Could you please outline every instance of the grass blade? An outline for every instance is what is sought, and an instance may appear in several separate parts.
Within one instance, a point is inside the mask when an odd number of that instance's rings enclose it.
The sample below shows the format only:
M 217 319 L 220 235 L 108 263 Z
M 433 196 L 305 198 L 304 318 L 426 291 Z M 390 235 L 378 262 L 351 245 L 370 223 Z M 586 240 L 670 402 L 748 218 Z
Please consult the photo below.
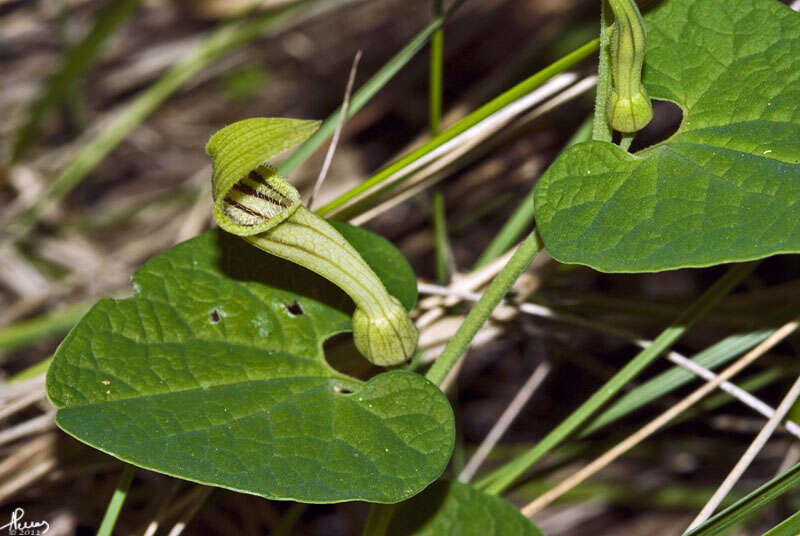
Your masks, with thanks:
M 579 428 L 595 412 L 607 402 L 625 385 L 633 379 L 686 332 L 691 325 L 703 315 L 755 268 L 756 263 L 746 263 L 734 266 L 676 319 L 673 323 L 656 338 L 650 346 L 642 351 L 566 419 L 562 422 L 533 448 L 495 471 L 479 482 L 479 486 L 484 485 L 486 493 L 497 494 L 502 492 L 538 460 Z
M 97 536 L 111 536 L 119 514 L 127 496 L 128 491 L 136 470 L 135 466 L 128 464 L 124 464 L 123 472 L 119 479 L 117 486 L 108 505 L 101 525 L 97 532 Z
M 543 84 L 556 75 L 572 67 L 595 52 L 600 41 L 596 39 L 586 44 L 548 66 L 485 104 L 439 134 L 418 148 L 385 167 L 365 181 L 341 195 L 316 211 L 321 215 L 325 215 L 340 207 L 381 183 L 395 173 L 488 117 L 512 102 L 529 93 Z
M 800 463 L 771 480 L 690 532 L 685 533 L 684 536 L 714 536 L 722 534 L 728 529 L 744 521 L 757 511 L 774 501 L 785 493 L 795 488 L 800 482 Z M 794 536 L 797 532 L 788 532 Z
M 433 220 L 435 247 L 435 264 L 437 281 L 441 284 L 446 284 L 449 282 L 454 269 L 452 250 L 448 236 L 447 227 L 444 195 L 442 189 L 437 189 L 433 195 Z
M 413 58 L 424 46 L 436 30 L 440 28 L 448 16 L 461 6 L 467 0 L 462 0 L 455 4 L 444 14 L 436 18 L 418 34 L 361 87 L 352 96 L 348 107 L 346 120 L 350 118 L 368 103 L 375 94 L 389 82 L 395 74 Z M 339 107 L 325 120 L 317 131 L 278 166 L 277 170 L 280 175 L 287 176 L 302 163 L 320 146 L 331 136 L 335 129 L 339 116 L 341 107 Z M 324 215 L 327 205 L 320 208 L 317 212 Z
M 606 410 L 593 420 L 589 426 L 581 433 L 581 438 L 619 419 L 654 400 L 675 390 L 696 378 L 693 373 L 683 368 L 677 366 L 648 381 L 621 397 Z M 732 335 L 697 354 L 692 361 L 706 368 L 712 369 L 731 360 L 752 348 L 774 333 L 776 329 L 760 329 L 749 333 Z
M 46 315 L 17 322 L 0 330 L 0 352 L 17 349 L 46 338 L 63 334 L 70 330 L 86 312 L 90 308 L 90 303 L 80 303 Z
M 77 81 L 89 68 L 99 54 L 105 42 L 134 11 L 140 0 L 121 0 L 109 3 L 97 19 L 96 23 L 83 39 L 67 52 L 58 70 L 47 80 L 40 95 L 32 101 L 27 110 L 27 120 L 16 133 L 11 152 L 11 161 L 16 162 L 21 158 L 39 133 L 41 122 L 47 113 L 61 101 Z
M 472 270 L 478 270 L 510 249 L 532 223 L 534 219 L 534 187 L 530 191 L 518 206 L 499 232 L 495 236 L 475 263 Z M 591 139 L 593 119 L 589 117 L 580 127 L 565 145 L 563 150 L 577 143 Z
M 762 536 L 797 536 L 800 532 L 800 511 L 799 511 L 768 531 Z
M 289 8 L 264 14 L 249 20 L 226 24 L 214 31 L 185 58 L 175 65 L 157 81 L 137 97 L 113 119 L 107 127 L 79 151 L 75 157 L 37 201 L 17 217 L 8 232 L 8 240 L 15 241 L 26 235 L 38 221 L 44 212 L 78 185 L 94 167 L 138 125 L 191 77 L 211 61 L 271 29 L 275 30 L 297 13 L 306 2 L 301 2 Z

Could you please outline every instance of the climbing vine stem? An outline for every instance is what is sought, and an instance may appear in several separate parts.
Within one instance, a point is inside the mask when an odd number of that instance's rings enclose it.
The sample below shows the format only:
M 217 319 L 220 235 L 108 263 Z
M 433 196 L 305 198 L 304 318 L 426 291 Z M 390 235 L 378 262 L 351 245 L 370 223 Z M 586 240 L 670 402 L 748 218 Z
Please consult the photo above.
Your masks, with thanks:
M 450 371 L 467 349 L 471 341 L 520 275 L 530 264 L 536 255 L 544 248 L 537 230 L 534 230 L 525 238 L 506 265 L 495 277 L 487 289 L 469 313 L 456 332 L 445 347 L 442 353 L 425 376 L 434 383 L 441 385 Z
M 612 141 L 612 131 L 607 119 L 606 108 L 612 90 L 611 65 L 609 46 L 610 41 L 611 17 L 608 0 L 601 0 L 601 24 L 598 69 L 598 78 L 594 117 L 592 129 L 592 139 L 598 141 Z

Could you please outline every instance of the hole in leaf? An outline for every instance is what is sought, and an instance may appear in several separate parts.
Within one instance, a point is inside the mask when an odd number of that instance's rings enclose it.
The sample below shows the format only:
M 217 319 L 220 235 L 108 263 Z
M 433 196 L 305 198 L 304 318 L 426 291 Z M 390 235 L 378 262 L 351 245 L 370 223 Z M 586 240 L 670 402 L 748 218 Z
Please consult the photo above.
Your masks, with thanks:
M 359 353 L 354 344 L 352 334 L 348 332 L 335 335 L 324 341 L 323 346 L 324 356 L 329 365 L 337 371 L 343 374 L 363 380 L 366 380 L 377 373 L 383 372 L 382 370 L 374 366 Z
M 353 391 L 344 387 L 338 385 L 334 385 L 333 388 L 334 392 L 338 393 L 339 394 L 348 395 L 353 393 Z
M 305 313 L 299 303 L 295 300 L 292 304 L 284 304 L 285 307 L 289 314 L 293 316 L 303 315 Z
M 209 317 L 211 324 L 216 324 L 221 320 L 221 316 L 218 310 L 214 309 L 210 314 Z
M 654 110 L 654 118 L 643 130 L 638 133 L 631 147 L 631 151 L 635 152 L 663 141 L 674 135 L 680 126 L 683 118 L 683 113 L 680 107 L 671 102 L 665 101 L 653 100 Z

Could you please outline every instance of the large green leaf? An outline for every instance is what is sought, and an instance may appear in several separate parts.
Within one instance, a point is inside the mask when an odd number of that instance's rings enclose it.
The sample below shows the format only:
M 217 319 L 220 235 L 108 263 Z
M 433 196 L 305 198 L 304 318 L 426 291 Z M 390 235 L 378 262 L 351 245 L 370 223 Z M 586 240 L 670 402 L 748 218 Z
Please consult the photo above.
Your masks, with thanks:
M 456 482 L 440 481 L 427 488 L 424 492 L 396 507 L 386 536 L 542 536 L 541 531 L 537 528 L 512 505 L 500 497 L 488 495 L 467 484 Z
M 128 462 L 182 478 L 273 498 L 317 502 L 356 500 L 395 502 L 412 496 L 438 477 L 446 466 L 454 442 L 454 421 L 449 403 L 438 388 L 417 374 L 396 371 L 381 374 L 364 383 L 333 370 L 324 359 L 322 343 L 334 334 L 350 331 L 351 301 L 339 289 L 309 271 L 263 253 L 238 238 L 216 230 L 182 244 L 150 260 L 135 275 L 136 297 L 126 300 L 103 299 L 91 309 L 60 346 L 48 374 L 48 396 L 59 409 L 56 419 L 61 428 L 80 440 Z M 345 224 L 336 224 L 409 309 L 416 300 L 416 279 L 402 255 L 381 237 Z
M 644 80 L 650 96 L 680 105 L 685 116 L 676 135 L 633 156 L 612 143 L 594 141 L 575 145 L 563 153 L 541 179 L 534 196 L 537 222 L 547 250 L 561 262 L 584 264 L 607 272 L 642 272 L 747 260 L 800 250 L 800 126 L 800 16 L 775 0 L 664 0 L 647 16 L 648 46 Z

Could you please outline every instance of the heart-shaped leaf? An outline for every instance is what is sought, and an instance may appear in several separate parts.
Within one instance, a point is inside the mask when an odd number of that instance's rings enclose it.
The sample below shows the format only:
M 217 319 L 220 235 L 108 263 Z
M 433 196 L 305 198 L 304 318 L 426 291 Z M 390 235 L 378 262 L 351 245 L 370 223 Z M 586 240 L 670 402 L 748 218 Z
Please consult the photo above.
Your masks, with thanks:
M 439 481 L 415 497 L 395 507 L 387 536 L 542 536 L 542 532 L 536 527 L 511 504 L 499 497 L 485 494 L 469 485 L 458 482 Z
M 682 108 L 685 117 L 677 133 L 664 142 L 632 155 L 607 142 L 586 142 L 567 149 L 543 176 L 534 194 L 538 228 L 549 253 L 561 262 L 584 264 L 606 272 L 639 272 L 703 266 L 760 258 L 779 253 L 800 252 L 800 60 L 800 16 L 776 0 L 665 0 L 646 16 L 648 43 L 644 82 L 651 97 L 674 102 Z
M 190 240 L 151 260 L 135 274 L 136 296 L 127 300 L 103 299 L 91 309 L 60 346 L 48 374 L 48 396 L 59 409 L 56 417 L 59 427 L 80 440 L 132 464 L 198 482 L 274 498 L 314 502 L 357 500 L 396 502 L 416 494 L 441 474 L 449 459 L 454 439 L 454 421 L 450 405 L 439 389 L 420 375 L 400 371 L 381 374 L 364 383 L 333 370 L 324 359 L 322 343 L 332 335 L 350 330 L 351 301 L 338 288 L 303 268 L 261 252 L 238 238 L 216 230 Z M 336 225 L 408 309 L 416 302 L 416 278 L 404 258 L 390 243 L 372 233 L 342 224 Z

